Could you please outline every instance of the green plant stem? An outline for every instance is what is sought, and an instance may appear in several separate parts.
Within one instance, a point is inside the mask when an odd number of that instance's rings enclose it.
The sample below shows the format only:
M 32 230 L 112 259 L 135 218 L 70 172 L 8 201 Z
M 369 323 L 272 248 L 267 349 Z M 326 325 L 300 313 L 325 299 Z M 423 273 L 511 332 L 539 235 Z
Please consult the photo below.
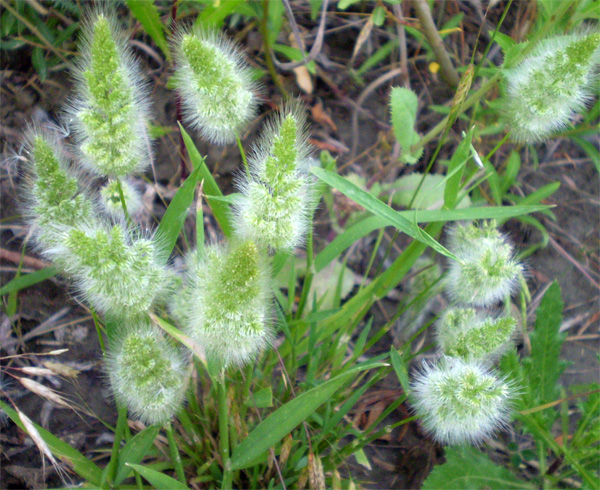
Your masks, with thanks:
M 167 422 L 164 427 L 166 432 L 169 445 L 169 450 L 172 461 L 174 465 L 177 477 L 182 483 L 186 484 L 186 479 L 184 470 L 179 452 L 177 443 L 175 439 L 172 427 L 171 422 Z
M 126 218 L 127 224 L 128 226 L 132 226 L 133 224 L 130 216 L 128 212 L 126 203 L 122 187 L 121 181 L 118 177 L 116 180 L 119 193 L 119 195 L 124 214 Z
M 236 135 L 236 139 L 237 143 L 244 166 L 247 176 L 250 180 L 251 176 L 251 175 L 249 166 L 243 146 L 240 138 L 239 135 Z
M 429 43 L 440 65 L 440 73 L 445 82 L 453 87 L 457 87 L 459 83 L 459 76 L 453 65 L 447 52 L 433 20 L 429 6 L 426 0 L 414 0 L 413 4 L 416 15 L 420 21 L 423 32 Z
M 109 468 L 107 472 L 110 481 L 112 482 L 115 480 L 118 466 L 118 459 L 121 442 L 124 436 L 127 425 L 127 408 L 120 404 L 117 405 L 118 415 L 117 424 L 115 430 L 113 445 L 111 453 L 111 458 L 108 464 Z
M 262 3 L 263 9 L 263 13 L 260 24 L 260 29 L 263 40 L 263 45 L 265 53 L 265 60 L 270 76 L 285 100 L 289 99 L 289 95 L 277 73 L 272 58 L 272 52 L 269 39 L 268 18 L 269 4 L 270 0 L 263 0 Z
M 229 430 L 227 392 L 224 369 L 221 374 L 221 377 L 217 384 L 218 398 L 218 403 L 219 441 L 220 451 L 223 467 L 223 478 L 221 488 L 223 490 L 228 490 L 232 488 L 232 475 L 229 451 Z

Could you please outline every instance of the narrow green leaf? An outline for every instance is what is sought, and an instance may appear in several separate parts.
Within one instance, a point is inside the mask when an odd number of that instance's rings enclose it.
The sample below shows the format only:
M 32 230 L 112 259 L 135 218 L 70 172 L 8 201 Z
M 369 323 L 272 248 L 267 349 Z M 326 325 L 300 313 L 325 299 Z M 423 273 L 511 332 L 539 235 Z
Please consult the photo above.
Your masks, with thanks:
M 188 177 L 176 193 L 168 207 L 159 225 L 156 233 L 157 239 L 163 253 L 163 259 L 167 261 L 177 241 L 177 239 L 188 215 L 189 208 L 193 201 L 198 178 L 200 174 L 200 169 L 196 168 Z
M 222 27 L 223 22 L 226 17 L 236 12 L 243 15 L 252 15 L 253 12 L 245 5 L 245 0 L 228 0 L 224 2 L 213 2 L 215 1 L 205 2 L 208 4 L 204 9 L 197 17 L 196 24 L 203 27 Z
M 161 490 L 165 489 L 174 490 L 190 490 L 187 486 L 179 481 L 164 474 L 144 466 L 137 464 L 126 463 L 126 465 L 130 467 L 140 474 L 145 479 L 155 488 Z
M 167 41 L 164 32 L 164 26 L 161 21 L 158 11 L 152 0 L 125 0 L 128 6 L 134 16 L 140 23 L 164 54 L 167 60 L 170 60 L 171 55 Z
M 531 355 L 526 365 L 529 376 L 529 382 L 535 401 L 539 404 L 551 402 L 557 399 L 559 395 L 558 381 L 567 364 L 566 362 L 560 360 L 560 353 L 566 334 L 559 331 L 562 321 L 562 313 L 563 305 L 560 288 L 557 282 L 554 282 L 546 292 L 536 312 L 535 330 L 530 334 L 531 350 Z
M 198 151 L 191 138 L 179 122 L 178 124 L 187 150 L 193 165 L 194 169 L 199 169 L 200 173 L 199 179 L 204 180 L 203 191 L 212 210 L 226 238 L 229 238 L 232 233 L 232 226 L 230 220 L 229 204 L 215 199 L 211 200 L 210 196 L 223 197 L 222 193 L 205 163 L 204 159 Z
M 56 267 L 51 266 L 25 275 L 23 275 L 10 281 L 0 289 L 0 296 L 25 289 L 38 283 L 55 276 L 59 272 Z
M 456 203 L 462 178 L 464 166 L 470 155 L 470 147 L 472 140 L 474 130 L 473 126 L 460 143 L 454 153 L 450 161 L 448 168 L 447 175 L 455 173 L 448 178 L 444 191 L 444 202 L 446 207 L 453 208 Z M 463 168 L 457 172 L 456 170 L 460 168 Z
M 47 64 L 45 57 L 44 50 L 40 47 L 34 47 L 32 52 L 32 56 L 31 58 L 32 64 L 36 70 L 41 81 L 43 82 L 46 80 L 47 76 L 48 69 Z
M 160 430 L 160 425 L 151 425 L 140 432 L 130 439 L 121 450 L 119 454 L 117 470 L 114 484 L 118 485 L 132 472 L 128 464 L 136 464 L 140 463 L 152 445 Z
M 551 208 L 547 205 L 525 206 L 474 207 L 464 209 L 440 210 L 406 211 L 396 212 L 401 216 L 410 221 L 416 221 L 417 223 L 444 222 L 462 220 L 491 219 L 501 220 L 544 210 Z M 392 225 L 387 219 L 377 216 L 371 216 L 353 225 L 340 234 L 317 255 L 314 263 L 316 272 L 321 270 L 345 250 L 359 239 L 380 228 Z
M 99 486 L 102 478 L 102 470 L 91 461 L 71 446 L 38 425 L 34 423 L 36 429 L 55 457 L 67 461 L 70 468 L 92 485 Z M 0 409 L 17 425 L 26 432 L 25 428 L 16 411 L 4 402 L 0 401 Z
M 439 253 L 456 261 L 460 260 L 444 247 L 426 232 L 419 228 L 416 223 L 412 223 L 388 206 L 375 197 L 360 188 L 346 179 L 334 173 L 314 166 L 310 171 L 319 178 L 340 191 L 372 213 L 387 219 L 389 223 L 413 238 L 431 247 Z
M 533 489 L 534 486 L 525 481 L 519 479 L 506 469 L 497 465 L 490 460 L 487 455 L 475 448 L 464 446 L 458 447 L 449 447 L 445 449 L 446 463 L 435 467 L 423 484 L 422 490 L 479 490 L 483 489 L 498 490 L 521 489 Z
M 240 470 L 248 467 L 250 463 L 279 441 L 316 410 L 342 386 L 363 370 L 381 366 L 383 364 L 372 364 L 365 366 L 359 366 L 335 377 L 300 395 L 278 409 L 258 425 L 235 449 L 231 458 L 232 470 Z
M 405 394 L 409 395 L 410 391 L 410 386 L 407 367 L 406 366 L 406 362 L 403 358 L 403 355 L 399 353 L 396 349 L 392 347 L 390 351 L 390 357 L 394 370 L 403 389 Z

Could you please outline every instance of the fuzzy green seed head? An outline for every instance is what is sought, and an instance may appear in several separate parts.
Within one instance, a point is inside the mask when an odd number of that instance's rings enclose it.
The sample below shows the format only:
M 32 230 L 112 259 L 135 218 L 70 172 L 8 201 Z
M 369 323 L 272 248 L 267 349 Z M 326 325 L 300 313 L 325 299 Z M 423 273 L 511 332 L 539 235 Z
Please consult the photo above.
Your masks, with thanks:
M 104 209 L 114 218 L 121 219 L 125 217 L 117 179 L 110 179 L 100 190 L 100 199 Z M 138 192 L 132 184 L 126 180 L 120 181 L 127 211 L 130 216 L 134 215 L 141 209 L 142 205 L 141 197 Z
M 134 317 L 144 313 L 150 308 L 156 299 L 167 291 L 169 278 L 168 274 L 158 259 L 157 245 L 153 240 L 141 238 L 132 238 L 125 229 L 118 225 L 108 229 L 101 227 L 92 227 L 72 229 L 68 232 L 63 248 L 57 248 L 55 261 L 72 275 L 81 294 L 98 311 L 115 318 Z
M 512 335 L 516 326 L 516 321 L 512 316 L 490 317 L 484 317 L 480 315 L 473 308 L 453 308 L 446 313 L 439 323 L 437 329 L 437 341 L 442 352 L 447 356 L 460 358 L 466 361 L 472 360 L 488 363 L 498 358 L 509 344 Z
M 489 224 L 483 223 L 479 230 L 474 224 L 458 225 L 453 232 L 449 245 L 450 250 L 459 258 L 461 262 L 453 261 L 450 265 L 446 287 L 448 293 L 458 303 L 480 306 L 488 306 L 503 299 L 514 292 L 519 276 L 522 272 L 522 267 L 514 258 L 514 253 L 512 245 L 508 243 L 500 233 L 491 229 Z
M 127 406 L 134 416 L 147 424 L 164 423 L 170 420 L 182 406 L 188 379 L 186 364 L 180 352 L 166 340 L 158 330 L 147 324 L 141 323 L 136 325 L 127 325 L 119 336 L 118 344 L 111 351 L 107 367 L 115 397 Z
M 538 48 L 515 68 L 506 71 L 507 89 L 507 113 L 512 134 L 519 141 L 531 143 L 541 141 L 567 125 L 572 115 L 583 110 L 585 104 L 597 91 L 596 67 L 600 64 L 600 32 L 583 34 L 574 34 L 556 37 L 542 42 Z
M 241 176 L 238 186 L 243 196 L 235 205 L 236 224 L 239 235 L 275 250 L 291 250 L 299 245 L 303 239 L 309 224 L 309 215 L 312 204 L 312 181 L 308 174 L 309 160 L 307 156 L 308 149 L 305 141 L 304 118 L 296 105 L 285 107 L 276 121 L 269 125 L 251 160 L 251 173 Z
M 28 135 L 25 147 L 29 166 L 28 172 L 31 179 L 24 191 L 26 198 L 26 212 L 36 229 L 36 237 L 39 243 L 46 247 L 50 247 L 60 240 L 59 235 L 66 228 L 89 222 L 92 218 L 92 205 L 90 200 L 80 191 L 77 179 L 67 171 L 65 159 L 55 137 L 49 133 L 35 129 Z
M 510 404 L 515 392 L 506 381 L 498 378 L 479 364 L 454 358 L 444 358 L 438 366 L 427 366 L 418 376 L 412 386 L 413 405 L 417 414 L 421 417 L 424 426 L 438 442 L 450 445 L 468 443 L 478 444 L 491 435 L 496 430 L 506 425 L 510 410 Z
M 268 323 L 271 298 L 269 283 L 269 275 L 265 259 L 255 243 L 248 241 L 232 245 L 225 249 L 219 246 L 207 247 L 202 257 L 198 258 L 195 254 L 188 258 L 189 270 L 187 287 L 184 295 L 187 300 L 176 302 L 176 315 L 183 323 L 189 334 L 205 348 L 207 355 L 219 360 L 225 365 L 242 365 L 252 359 L 269 341 Z
M 148 95 L 142 84 L 141 70 L 127 46 L 125 35 L 116 26 L 116 21 L 104 13 L 100 13 L 93 18 L 84 32 L 82 59 L 74 72 L 78 94 L 70 109 L 70 119 L 80 150 L 83 163 L 94 173 L 106 176 L 121 177 L 143 170 L 149 163 L 149 137 L 147 133 Z
M 254 115 L 256 106 L 255 87 L 248 68 L 241 54 L 233 44 L 218 33 L 194 28 L 188 31 L 183 29 L 177 36 L 174 47 L 176 64 L 176 69 L 173 79 L 176 89 L 180 94 L 185 121 L 211 142 L 222 144 L 233 142 L 238 134 Z

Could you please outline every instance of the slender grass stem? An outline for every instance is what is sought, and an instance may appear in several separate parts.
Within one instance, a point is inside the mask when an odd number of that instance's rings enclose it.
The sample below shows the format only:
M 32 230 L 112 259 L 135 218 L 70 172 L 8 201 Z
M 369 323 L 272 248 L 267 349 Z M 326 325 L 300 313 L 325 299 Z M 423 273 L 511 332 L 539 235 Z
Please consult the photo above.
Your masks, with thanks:
M 177 477 L 182 483 L 186 484 L 186 479 L 184 470 L 179 452 L 177 443 L 175 439 L 172 427 L 171 422 L 167 422 L 164 426 L 169 444 L 169 450 L 172 461 L 174 465 Z
M 232 488 L 232 475 L 230 459 L 229 436 L 229 430 L 227 392 L 225 376 L 224 370 L 221 375 L 221 379 L 217 382 L 218 400 L 219 444 L 223 467 L 223 478 L 221 488 L 223 490 L 228 490 Z

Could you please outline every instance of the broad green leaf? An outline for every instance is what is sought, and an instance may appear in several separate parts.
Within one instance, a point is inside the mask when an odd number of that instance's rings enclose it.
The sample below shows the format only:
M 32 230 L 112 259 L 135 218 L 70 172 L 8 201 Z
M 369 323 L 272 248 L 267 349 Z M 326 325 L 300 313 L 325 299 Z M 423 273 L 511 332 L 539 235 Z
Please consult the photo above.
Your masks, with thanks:
M 466 135 L 459 144 L 450 161 L 448 167 L 447 175 L 449 175 L 457 169 L 462 169 L 449 176 L 444 189 L 444 202 L 446 207 L 453 208 L 456 203 L 460 187 L 464 166 L 470 155 L 470 148 L 474 130 L 474 126 Z
M 125 465 L 132 464 L 137 464 L 141 462 L 152 445 L 160 430 L 160 425 L 151 425 L 140 432 L 130 439 L 120 451 L 118 459 L 118 465 L 114 484 L 119 485 L 131 472 L 131 468 Z
M 409 164 L 416 164 L 422 153 L 422 149 L 415 155 L 411 154 L 410 148 L 419 141 L 420 137 L 414 130 L 418 105 L 418 99 L 416 94 L 409 89 L 401 87 L 393 87 L 390 98 L 391 120 L 395 136 L 402 149 L 401 160 Z
M 162 490 L 166 489 L 171 490 L 190 490 L 187 486 L 179 481 L 155 470 L 136 464 L 127 463 L 125 464 L 137 472 L 152 485 L 155 489 Z
M 191 138 L 182 126 L 179 124 L 180 130 L 194 169 L 199 169 L 199 180 L 204 180 L 203 191 L 207 198 L 211 196 L 223 197 L 222 193 L 205 163 L 204 159 L 198 151 Z M 230 219 L 229 205 L 225 202 L 207 199 L 215 217 L 219 224 L 225 236 L 228 238 L 232 235 L 232 227 Z
M 10 281 L 0 289 L 0 296 L 25 289 L 40 282 L 55 276 L 59 272 L 56 267 L 51 266 L 25 275 L 23 275 Z
M 445 449 L 446 463 L 435 467 L 423 484 L 422 490 L 481 490 L 485 489 L 494 490 L 527 489 L 533 489 L 534 486 L 525 481 L 519 479 L 506 469 L 493 463 L 486 454 L 475 448 L 464 446 L 450 447 Z
M 152 0 L 125 0 L 128 6 L 134 16 L 141 24 L 147 33 L 161 50 L 165 56 L 167 60 L 170 60 L 171 55 L 167 41 L 164 34 L 164 26 L 161 21 L 158 11 Z
M 161 250 L 163 256 L 163 260 L 167 261 L 177 241 L 179 235 L 187 217 L 189 208 L 193 201 L 197 183 L 200 173 L 200 169 L 196 168 L 188 177 L 177 191 L 166 211 L 158 227 L 156 234 Z
M 99 486 L 102 478 L 102 470 L 91 461 L 71 446 L 38 425 L 34 423 L 36 429 L 55 457 L 67 462 L 70 468 L 92 485 Z M 4 402 L 0 401 L 0 409 L 21 429 L 26 432 L 25 428 L 17 412 Z
M 528 373 L 529 383 L 535 402 L 541 404 L 552 402 L 560 396 L 558 381 L 568 363 L 560 360 L 560 353 L 566 334 L 559 331 L 562 321 L 562 313 L 563 305 L 560 288 L 557 282 L 554 282 L 546 292 L 536 312 L 535 330 L 530 334 L 531 350 L 531 356 L 527 360 L 526 368 Z
M 278 409 L 258 425 L 235 449 L 231 457 L 232 469 L 237 470 L 247 468 L 249 464 L 288 434 L 305 419 L 312 414 L 340 388 L 363 370 L 381 366 L 383 364 L 371 364 L 364 366 L 359 366 L 335 377 L 300 395 Z

